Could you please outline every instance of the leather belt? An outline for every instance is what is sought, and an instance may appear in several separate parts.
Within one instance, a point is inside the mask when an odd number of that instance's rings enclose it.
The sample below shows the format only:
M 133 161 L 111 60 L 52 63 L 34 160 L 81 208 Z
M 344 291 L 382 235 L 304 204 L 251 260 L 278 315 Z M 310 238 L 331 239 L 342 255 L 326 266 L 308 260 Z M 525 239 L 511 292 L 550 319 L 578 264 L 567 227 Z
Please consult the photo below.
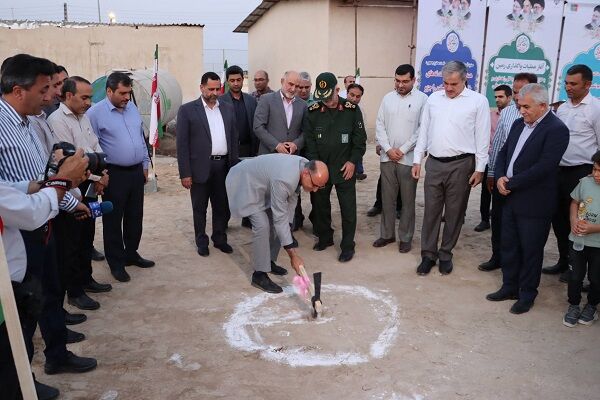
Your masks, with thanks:
M 450 157 L 436 157 L 429 153 L 429 157 L 443 163 L 447 163 L 450 162 L 467 158 L 471 156 L 474 156 L 474 154 L 468 153 L 464 153 L 459 155 Z
M 226 155 L 211 155 L 209 158 L 212 160 L 221 160 L 226 158 L 228 156 Z

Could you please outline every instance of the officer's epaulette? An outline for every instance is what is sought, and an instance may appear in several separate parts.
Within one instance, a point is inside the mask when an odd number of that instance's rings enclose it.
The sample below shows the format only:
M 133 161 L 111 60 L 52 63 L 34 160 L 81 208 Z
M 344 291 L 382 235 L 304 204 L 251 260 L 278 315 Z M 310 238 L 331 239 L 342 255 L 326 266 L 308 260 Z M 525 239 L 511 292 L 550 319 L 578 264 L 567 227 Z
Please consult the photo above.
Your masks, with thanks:
M 346 101 L 345 105 L 344 103 L 344 108 L 351 109 L 355 109 L 356 107 L 356 105 L 349 101 Z
M 314 111 L 319 109 L 320 108 L 320 104 L 319 102 L 315 102 L 315 103 L 311 105 L 308 109 L 310 111 Z

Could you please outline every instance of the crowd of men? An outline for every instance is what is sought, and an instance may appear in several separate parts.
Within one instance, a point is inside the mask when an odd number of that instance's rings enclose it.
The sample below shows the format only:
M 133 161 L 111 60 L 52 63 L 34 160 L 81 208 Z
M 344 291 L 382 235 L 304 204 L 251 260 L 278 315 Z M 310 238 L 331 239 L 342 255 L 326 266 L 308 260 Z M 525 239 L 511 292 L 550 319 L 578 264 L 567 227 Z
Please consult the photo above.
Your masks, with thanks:
M 478 266 L 483 272 L 502 268 L 501 288 L 487 295 L 488 301 L 516 300 L 509 310 L 516 315 L 530 311 L 537 296 L 541 273 L 558 274 L 568 283 L 569 306 L 562 323 L 566 325 L 590 324 L 597 318 L 596 307 L 600 300 L 600 168 L 600 102 L 589 93 L 593 76 L 587 65 L 576 65 L 570 68 L 564 83 L 569 99 L 556 110 L 550 108 L 548 91 L 533 74 L 516 73 L 512 87 L 503 84 L 495 88 L 496 107 L 491 111 L 487 98 L 467 87 L 467 69 L 461 61 L 450 61 L 442 69 L 444 89 L 427 96 L 415 87 L 415 68 L 405 63 L 394 71 L 394 89 L 383 97 L 377 115 L 375 129 L 380 168 L 376 202 L 366 215 L 381 215 L 380 234 L 373 244 L 376 249 L 397 242 L 400 254 L 412 251 L 417 183 L 424 174 L 425 207 L 421 233 L 421 260 L 415 272 L 426 276 L 437 263 L 442 276 L 453 272 L 453 250 L 460 237 L 471 189 L 481 183 L 481 221 L 475 231 L 491 230 L 491 258 Z M 144 183 L 147 179 L 149 158 L 140 115 L 131 99 L 132 81 L 127 74 L 116 72 L 107 77 L 105 99 L 91 106 L 92 87 L 84 77 L 69 77 L 65 68 L 47 60 L 19 53 L 3 62 L 0 79 L 0 172 L 1 216 L 13 242 L 6 248 L 29 357 L 33 357 L 33 334 L 39 324 L 45 344 L 45 373 L 85 372 L 96 368 L 96 359 L 76 356 L 65 347 L 86 337 L 65 327 L 84 322 L 88 316 L 64 311 L 64 301 L 82 310 L 95 310 L 101 305 L 87 294 L 110 291 L 111 285 L 94 281 L 90 261 L 103 257 L 93 247 L 95 227 L 91 211 L 99 197 L 112 203 L 112 211 L 103 215 L 104 252 L 113 277 L 122 283 L 131 280 L 124 266 L 153 267 L 155 262 L 142 258 L 138 252 L 142 231 Z M 312 249 L 319 252 L 335 244 L 331 213 L 331 191 L 335 186 L 341 217 L 340 263 L 354 259 L 357 218 L 356 181 L 366 178 L 362 165 L 367 137 L 360 102 L 365 91 L 353 76 L 345 76 L 343 94 L 335 74 L 323 71 L 313 82 L 308 72 L 285 71 L 278 90 L 271 90 L 267 71 L 256 71 L 253 93 L 243 93 L 244 70 L 232 65 L 224 74 L 229 90 L 223 94 L 221 76 L 211 71 L 201 76 L 201 97 L 180 107 L 176 126 L 178 167 L 182 186 L 190 190 L 196 250 L 201 257 L 210 256 L 209 244 L 227 255 L 235 251 L 226 239 L 230 217 L 242 218 L 242 226 L 252 229 L 252 285 L 271 294 L 283 291 L 268 275 L 287 275 L 287 270 L 276 262 L 282 246 L 297 274 L 303 262 L 293 232 L 305 227 L 300 191 L 309 192 L 311 207 L 308 217 L 316 240 Z M 7 399 L 19 398 L 19 390 L 4 323 L 0 328 L 0 385 L 9 389 Z M 544 249 L 551 225 L 557 237 L 559 260 L 555 266 L 542 269 Z M 59 391 L 35 380 L 39 399 L 56 399 Z M 99 171 L 79 164 L 97 156 L 107 164 Z M 209 201 L 212 209 L 212 234 L 207 236 L 206 223 Z M 66 141 L 79 151 L 64 159 Z M 581 310 L 581 291 L 589 290 L 587 304 Z M 26 214 L 36 217 L 32 221 L 13 217 Z M 587 274 L 590 288 L 583 284 Z

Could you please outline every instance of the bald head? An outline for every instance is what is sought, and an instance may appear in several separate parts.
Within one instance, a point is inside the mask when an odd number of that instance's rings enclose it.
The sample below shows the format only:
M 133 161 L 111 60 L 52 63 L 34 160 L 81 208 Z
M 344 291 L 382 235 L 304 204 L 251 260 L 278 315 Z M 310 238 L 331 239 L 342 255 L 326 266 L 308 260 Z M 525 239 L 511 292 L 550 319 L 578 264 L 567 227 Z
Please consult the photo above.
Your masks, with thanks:
M 281 91 L 284 96 L 289 100 L 293 99 L 296 93 L 296 89 L 298 85 L 299 81 L 299 76 L 298 72 L 294 71 L 286 71 L 281 79 Z
M 323 161 L 311 160 L 305 166 L 300 175 L 300 183 L 305 191 L 310 192 L 315 192 L 318 190 L 323 188 L 327 183 L 329 179 L 329 174 L 327 166 Z
M 259 70 L 255 73 L 254 78 L 254 85 L 257 91 L 261 92 L 265 90 L 268 87 L 269 79 L 267 72 L 263 70 Z

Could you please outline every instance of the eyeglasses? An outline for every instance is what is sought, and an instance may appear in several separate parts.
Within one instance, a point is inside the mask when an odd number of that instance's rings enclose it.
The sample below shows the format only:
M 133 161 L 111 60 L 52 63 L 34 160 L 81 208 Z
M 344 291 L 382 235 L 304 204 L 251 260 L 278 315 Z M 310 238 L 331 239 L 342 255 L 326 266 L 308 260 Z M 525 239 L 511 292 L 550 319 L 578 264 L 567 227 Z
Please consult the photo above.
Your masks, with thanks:
M 311 182 L 312 186 L 318 189 L 319 190 L 325 188 L 325 185 L 321 186 L 316 184 L 313 179 L 312 176 L 312 175 L 309 171 L 309 175 Z

